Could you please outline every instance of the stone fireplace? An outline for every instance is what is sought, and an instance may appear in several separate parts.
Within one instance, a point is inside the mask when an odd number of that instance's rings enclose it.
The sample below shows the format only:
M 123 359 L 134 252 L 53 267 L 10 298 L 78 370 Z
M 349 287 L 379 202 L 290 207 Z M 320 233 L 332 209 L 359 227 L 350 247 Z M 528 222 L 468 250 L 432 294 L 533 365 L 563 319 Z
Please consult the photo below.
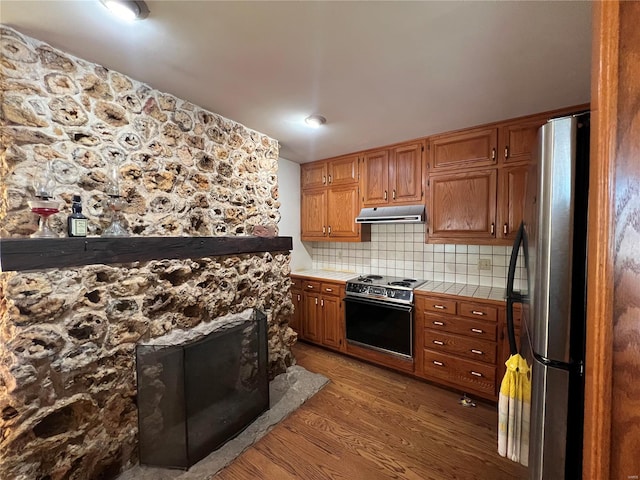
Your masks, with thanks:
M 134 357 L 136 345 L 178 330 L 188 330 L 222 316 L 255 307 L 267 315 L 268 361 L 270 378 L 285 370 L 292 362 L 290 347 L 296 336 L 287 326 L 293 308 L 289 294 L 289 251 L 280 249 L 219 255 L 196 252 L 190 257 L 157 256 L 152 259 L 107 262 L 98 255 L 93 264 L 7 270 L 0 275 L 0 478 L 20 480 L 109 479 L 137 461 L 137 419 Z M 32 178 L 48 163 L 56 178 L 55 196 L 65 202 L 65 208 L 52 218 L 52 226 L 62 237 L 73 194 L 81 194 L 89 224 L 89 235 L 99 235 L 110 221 L 104 214 L 105 185 L 109 168 L 117 166 L 126 203 L 123 214 L 127 228 L 134 237 L 188 237 L 247 236 L 259 225 L 276 231 L 279 219 L 277 173 L 278 143 L 273 139 L 124 75 L 67 54 L 4 26 L 0 26 L 3 87 L 0 164 L 0 256 L 5 266 L 3 240 L 37 242 L 26 238 L 37 229 L 36 217 L 27 206 Z M 84 254 L 88 246 L 80 239 L 69 239 L 65 255 Z
M 138 345 L 136 349 L 137 397 L 139 427 L 138 439 L 140 464 L 174 468 L 188 468 L 238 434 L 269 407 L 269 387 L 267 369 L 266 317 L 260 312 L 249 309 L 241 313 L 228 315 L 186 331 L 175 330 L 165 336 Z

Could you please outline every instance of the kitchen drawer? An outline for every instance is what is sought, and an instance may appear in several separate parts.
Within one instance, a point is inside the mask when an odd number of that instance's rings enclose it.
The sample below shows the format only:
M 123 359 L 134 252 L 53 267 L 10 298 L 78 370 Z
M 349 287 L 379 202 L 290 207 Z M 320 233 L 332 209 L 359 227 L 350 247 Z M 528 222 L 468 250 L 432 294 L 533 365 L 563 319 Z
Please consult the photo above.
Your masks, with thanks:
M 440 313 L 451 314 L 456 314 L 457 308 L 457 302 L 454 300 L 430 297 L 423 297 L 420 302 L 421 308 L 427 311 Z
M 340 285 L 331 283 L 322 282 L 321 285 L 321 293 L 325 295 L 331 295 L 338 296 L 340 293 Z
M 423 371 L 425 376 L 442 379 L 454 384 L 464 390 L 468 389 L 480 391 L 491 395 L 495 395 L 495 380 L 496 370 L 495 366 L 485 364 L 459 358 L 446 354 L 423 349 Z
M 486 320 L 497 321 L 497 314 L 498 310 L 496 307 L 489 305 L 472 303 L 464 302 L 460 302 L 458 311 L 459 315 L 471 318 L 481 319 Z
M 424 313 L 423 318 L 424 322 L 423 327 L 432 329 L 481 339 L 491 341 L 496 341 L 497 335 L 497 323 L 479 320 L 474 320 L 457 317 L 451 317 L 444 315 L 437 315 Z
M 297 289 L 301 290 L 303 285 L 304 279 L 296 277 L 291 277 L 292 285 L 292 289 Z
M 424 347 L 436 351 L 463 356 L 478 361 L 495 364 L 497 352 L 497 344 L 494 342 L 436 331 L 424 329 Z
M 318 281 L 310 281 L 306 279 L 302 281 L 301 289 L 304 291 L 309 291 L 320 292 L 321 287 L 321 283 Z

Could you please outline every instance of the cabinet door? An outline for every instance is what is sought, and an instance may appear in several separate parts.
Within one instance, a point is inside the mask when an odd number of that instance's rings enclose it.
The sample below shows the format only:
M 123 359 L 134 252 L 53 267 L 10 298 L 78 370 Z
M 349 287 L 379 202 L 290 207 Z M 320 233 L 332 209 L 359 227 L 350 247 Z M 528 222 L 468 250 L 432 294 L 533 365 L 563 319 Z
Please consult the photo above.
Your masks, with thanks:
M 537 136 L 538 130 L 546 121 L 547 117 L 537 117 L 527 120 L 502 126 L 499 130 L 499 142 L 502 149 L 500 153 L 502 161 L 506 164 L 520 162 L 528 162 L 532 160 L 532 154 L 537 142 Z
M 327 180 L 329 186 L 334 186 L 350 184 L 354 184 L 358 182 L 358 155 L 352 155 L 334 159 L 329 161 L 327 170 L 328 174 Z
M 468 173 L 457 173 L 434 175 L 430 176 L 430 201 L 428 205 L 431 210 L 428 220 L 429 226 L 429 240 L 435 240 L 440 242 L 449 241 L 453 242 L 470 240 L 484 242 L 495 238 L 496 198 L 496 183 L 497 175 L 496 168 Z
M 319 295 L 306 293 L 304 295 L 304 310 L 305 314 L 303 320 L 303 338 L 313 342 L 320 343 L 322 338 L 320 319 L 321 308 Z
M 498 198 L 499 214 L 499 238 L 506 239 L 513 241 L 524 214 L 525 190 L 527 185 L 528 177 L 531 166 L 528 164 L 505 166 L 500 169 L 500 185 Z
M 392 203 L 403 204 L 413 204 L 421 202 L 423 189 L 422 186 L 422 159 L 423 147 L 422 143 L 416 143 L 397 147 L 392 150 L 389 172 L 389 186 L 391 189 L 391 199 Z
M 328 223 L 327 233 L 330 238 L 358 238 L 360 225 L 355 223 L 355 219 L 359 212 L 358 189 L 357 184 L 352 186 L 330 187 L 327 191 L 327 201 Z
M 292 289 L 291 292 L 292 297 L 292 301 L 294 308 L 294 312 L 291 320 L 289 326 L 301 336 L 302 334 L 302 320 L 304 316 L 304 311 L 303 294 L 301 290 L 297 289 Z
M 301 165 L 301 189 L 316 188 L 326 186 L 327 182 L 327 163 L 323 161 L 324 162 L 315 162 Z
M 302 240 L 316 240 L 325 238 L 327 233 L 326 225 L 327 189 L 319 189 L 321 190 L 302 191 L 301 196 L 301 236 Z
M 342 345 L 341 332 L 341 317 L 342 309 L 340 308 L 341 302 L 340 298 L 332 296 L 324 296 L 321 298 L 322 318 L 322 343 L 329 347 L 340 349 Z
M 363 197 L 363 204 L 365 207 L 384 206 L 389 203 L 389 186 L 388 182 L 389 166 L 389 153 L 387 149 L 367 154 L 363 157 L 362 177 Z
M 433 136 L 430 140 L 430 163 L 432 171 L 489 166 L 497 164 L 497 128 L 483 128 L 479 129 L 470 129 L 462 132 Z

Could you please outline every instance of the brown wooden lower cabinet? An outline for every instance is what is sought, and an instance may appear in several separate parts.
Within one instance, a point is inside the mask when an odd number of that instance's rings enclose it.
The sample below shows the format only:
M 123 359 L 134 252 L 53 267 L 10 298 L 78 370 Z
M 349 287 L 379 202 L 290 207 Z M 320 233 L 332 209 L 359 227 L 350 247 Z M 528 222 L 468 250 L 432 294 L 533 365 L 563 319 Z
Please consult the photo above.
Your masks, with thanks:
M 417 293 L 415 297 L 414 324 L 414 361 L 400 361 L 394 357 L 353 345 L 347 345 L 345 336 L 344 283 L 335 283 L 297 276 L 293 276 L 292 299 L 298 314 L 294 313 L 292 328 L 297 325 L 300 339 L 342 352 L 358 358 L 423 378 L 437 384 L 456 389 L 463 393 L 493 401 L 497 400 L 501 381 L 505 372 L 504 363 L 510 354 L 506 329 L 505 302 L 490 300 L 482 300 L 459 296 Z M 517 339 L 519 335 L 521 311 L 517 305 L 514 314 Z
M 417 294 L 414 323 L 415 329 L 416 375 L 433 382 L 457 389 L 461 392 L 491 400 L 496 400 L 504 370 L 499 367 L 506 360 L 504 348 L 498 335 L 503 330 L 505 302 L 472 299 L 447 295 Z
M 344 350 L 345 344 L 344 317 L 344 308 L 342 300 L 344 296 L 344 284 L 320 281 L 303 277 L 292 276 L 294 287 L 299 286 L 298 290 L 292 289 L 292 299 L 299 316 L 294 312 L 294 323 L 300 326 L 296 331 L 300 339 L 340 351 Z M 298 296 L 301 292 L 301 301 L 298 301 Z
M 468 393 L 475 393 L 484 396 L 492 397 L 495 395 L 496 373 L 496 369 L 495 364 L 489 364 L 478 362 L 469 361 L 452 354 L 447 354 L 430 350 L 423 349 L 422 373 L 425 378 L 442 380 L 447 384 L 463 390 Z

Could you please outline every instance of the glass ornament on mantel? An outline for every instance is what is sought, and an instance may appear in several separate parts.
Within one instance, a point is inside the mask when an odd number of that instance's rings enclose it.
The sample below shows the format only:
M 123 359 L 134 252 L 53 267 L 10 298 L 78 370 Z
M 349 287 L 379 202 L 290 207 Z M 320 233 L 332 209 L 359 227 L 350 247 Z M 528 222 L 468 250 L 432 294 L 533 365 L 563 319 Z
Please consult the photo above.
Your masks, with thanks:
M 126 229 L 123 225 L 123 218 L 121 212 L 125 203 L 120 194 L 119 177 L 119 172 L 118 165 L 115 164 L 110 166 L 106 191 L 107 196 L 106 203 L 106 208 L 111 214 L 111 223 L 103 232 L 101 236 L 106 237 L 124 237 L 129 235 Z
M 59 236 L 50 228 L 49 221 L 49 217 L 54 214 L 59 212 L 61 202 L 53 199 L 53 193 L 55 186 L 55 181 L 49 162 L 40 175 L 34 175 L 32 185 L 36 199 L 27 202 L 32 212 L 39 215 L 39 222 L 38 230 L 29 237 L 34 238 L 58 238 Z

